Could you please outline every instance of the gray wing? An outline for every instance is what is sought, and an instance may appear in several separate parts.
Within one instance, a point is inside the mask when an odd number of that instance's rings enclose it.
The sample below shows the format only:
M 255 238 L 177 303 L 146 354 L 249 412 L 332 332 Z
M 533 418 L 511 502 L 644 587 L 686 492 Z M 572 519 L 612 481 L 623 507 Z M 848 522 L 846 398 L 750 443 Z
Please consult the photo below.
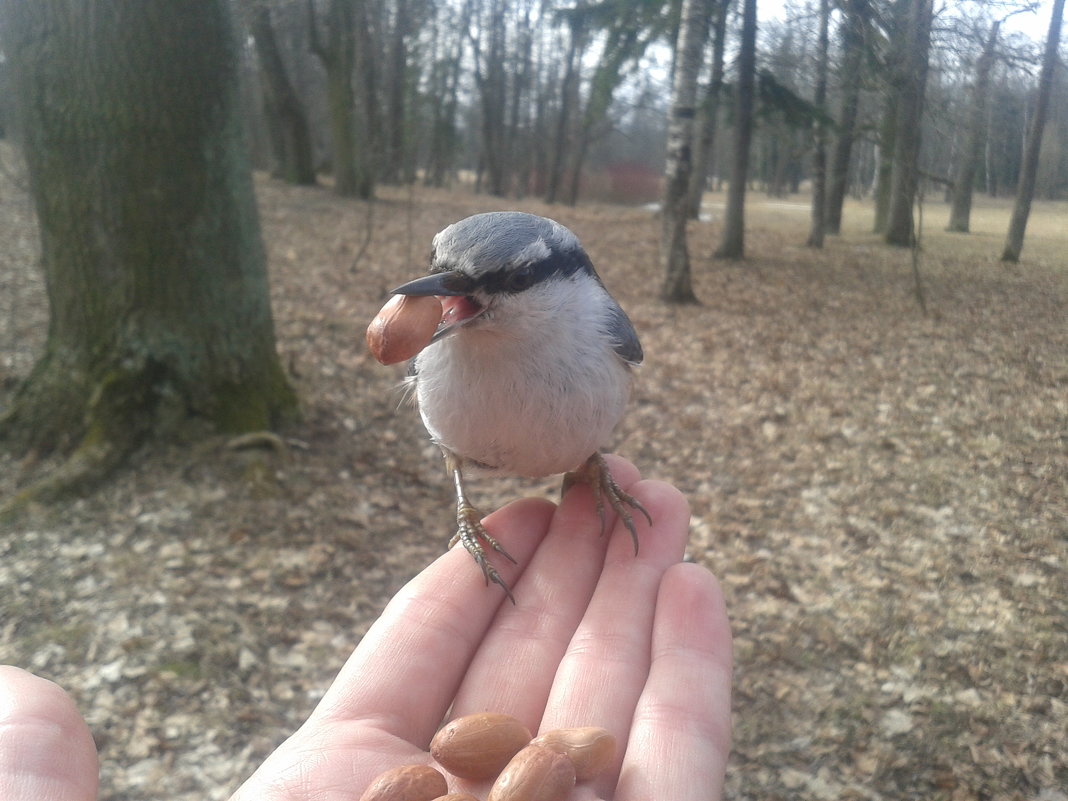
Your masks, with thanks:
M 613 299 L 609 312 L 607 323 L 607 331 L 612 341 L 613 349 L 626 362 L 633 365 L 639 365 L 643 360 L 643 351 L 637 334 L 629 318 L 620 306 Z

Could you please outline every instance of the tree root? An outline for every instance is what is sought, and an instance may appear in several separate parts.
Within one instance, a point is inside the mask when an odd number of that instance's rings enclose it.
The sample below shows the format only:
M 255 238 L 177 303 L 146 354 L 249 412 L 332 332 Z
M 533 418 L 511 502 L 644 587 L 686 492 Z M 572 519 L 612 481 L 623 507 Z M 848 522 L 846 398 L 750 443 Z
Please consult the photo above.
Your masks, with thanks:
M 85 490 L 102 481 L 124 461 L 137 444 L 134 438 L 121 442 L 111 439 L 98 438 L 90 442 L 88 438 L 56 469 L 15 493 L 12 497 L 0 503 L 0 524 L 12 522 L 25 512 L 32 504 L 44 504 Z

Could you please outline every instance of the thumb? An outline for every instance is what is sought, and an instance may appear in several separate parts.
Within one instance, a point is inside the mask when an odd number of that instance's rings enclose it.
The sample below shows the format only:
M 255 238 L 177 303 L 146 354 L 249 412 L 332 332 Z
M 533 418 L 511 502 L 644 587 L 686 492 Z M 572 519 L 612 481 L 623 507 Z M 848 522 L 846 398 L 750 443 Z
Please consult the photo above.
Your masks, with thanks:
M 0 797 L 6 801 L 96 801 L 98 788 L 98 763 L 95 745 L 90 730 L 70 698 L 58 685 L 15 667 L 0 666 Z

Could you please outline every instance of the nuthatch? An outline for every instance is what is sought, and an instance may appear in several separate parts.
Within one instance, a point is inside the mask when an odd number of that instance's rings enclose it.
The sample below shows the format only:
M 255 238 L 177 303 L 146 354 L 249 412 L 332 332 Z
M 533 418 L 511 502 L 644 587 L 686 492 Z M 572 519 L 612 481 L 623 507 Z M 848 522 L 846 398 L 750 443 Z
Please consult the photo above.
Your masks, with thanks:
M 600 451 L 624 413 L 630 390 L 632 368 L 643 360 L 642 346 L 628 317 L 606 289 L 574 233 L 553 220 L 519 212 L 493 212 L 471 216 L 442 230 L 433 239 L 429 274 L 398 287 L 393 294 L 439 297 L 444 312 L 431 342 L 410 362 L 409 375 L 424 425 L 444 455 L 457 495 L 457 538 L 473 556 L 488 581 L 499 584 L 512 599 L 509 588 L 486 556 L 486 546 L 515 561 L 481 525 L 481 514 L 469 503 L 461 470 L 469 465 L 502 474 L 537 478 L 564 472 L 564 492 L 577 480 L 591 484 L 603 526 L 605 499 L 624 522 L 638 550 L 637 534 L 628 506 L 650 517 L 641 504 L 616 484 Z

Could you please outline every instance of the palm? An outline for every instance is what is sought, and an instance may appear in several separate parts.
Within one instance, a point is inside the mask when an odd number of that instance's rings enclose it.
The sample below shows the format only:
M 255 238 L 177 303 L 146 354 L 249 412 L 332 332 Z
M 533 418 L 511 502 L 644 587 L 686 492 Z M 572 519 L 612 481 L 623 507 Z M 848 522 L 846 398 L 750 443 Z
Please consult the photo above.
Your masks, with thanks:
M 384 770 L 397 765 L 428 762 L 427 745 L 442 720 L 476 711 L 506 712 L 522 720 L 533 731 L 594 724 L 614 732 L 622 745 L 615 766 L 590 785 L 577 786 L 569 801 L 661 797 L 679 800 L 718 797 L 729 738 L 730 639 L 722 604 L 710 575 L 696 566 L 680 564 L 688 526 L 688 509 L 676 490 L 652 481 L 630 486 L 654 518 L 653 530 L 641 532 L 641 552 L 636 558 L 625 528 L 602 538 L 590 495 L 582 488 L 570 493 L 558 509 L 543 501 L 518 501 L 487 518 L 487 528 L 499 535 L 519 563 L 506 578 L 514 587 L 518 604 L 502 603 L 503 594 L 485 586 L 463 549 L 450 551 L 401 590 L 366 636 L 307 723 L 263 765 L 231 801 L 324 801 L 350 799 Z M 612 468 L 624 487 L 636 480 L 634 467 L 618 461 Z M 489 786 L 453 781 L 450 788 L 484 796 Z

